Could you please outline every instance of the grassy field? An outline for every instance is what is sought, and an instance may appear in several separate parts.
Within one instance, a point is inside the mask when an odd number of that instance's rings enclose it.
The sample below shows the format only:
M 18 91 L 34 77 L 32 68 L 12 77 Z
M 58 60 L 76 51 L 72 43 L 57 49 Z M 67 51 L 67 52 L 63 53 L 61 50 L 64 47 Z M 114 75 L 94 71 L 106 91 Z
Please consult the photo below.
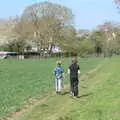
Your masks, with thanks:
M 30 102 L 29 100 L 32 98 L 38 99 L 42 98 L 48 94 L 50 94 L 47 92 L 54 89 L 54 78 L 52 74 L 52 71 L 56 63 L 54 62 L 57 60 L 53 59 L 49 59 L 51 60 L 26 60 L 22 61 L 18 60 L 10 60 L 0 61 L 0 118 L 7 116 L 14 112 L 18 111 L 24 106 Z M 91 69 L 95 67 L 96 67 L 96 65 L 104 61 L 101 57 L 101 59 L 96 58 L 92 59 L 90 58 L 88 59 L 83 59 L 79 60 L 81 69 L 82 71 L 81 73 L 82 75 L 86 73 Z M 63 65 L 66 71 L 69 65 L 69 59 L 63 59 Z M 70 80 L 66 79 L 65 82 L 66 83 Z
M 101 66 L 96 67 L 96 70 L 94 70 L 83 76 L 81 76 L 82 80 L 80 82 L 80 97 L 77 99 L 73 99 L 67 94 L 57 96 L 53 94 L 45 103 L 41 104 L 38 105 L 22 116 L 18 119 L 16 120 L 120 120 L 120 73 L 119 75 L 120 67 L 120 57 L 116 58 L 108 59 L 103 62 L 102 62 Z M 87 66 L 88 65 L 83 63 L 85 62 L 90 64 L 91 61 L 97 61 L 95 60 L 86 60 L 81 62 L 82 64 L 81 66 L 84 68 L 82 65 L 84 65 L 83 64 Z

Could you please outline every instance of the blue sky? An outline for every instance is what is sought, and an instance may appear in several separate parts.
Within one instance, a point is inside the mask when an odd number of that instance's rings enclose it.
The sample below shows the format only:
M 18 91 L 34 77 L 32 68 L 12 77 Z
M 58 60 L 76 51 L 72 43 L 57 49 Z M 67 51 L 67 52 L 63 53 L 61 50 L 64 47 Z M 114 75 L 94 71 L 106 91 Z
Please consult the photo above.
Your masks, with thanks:
M 77 29 L 93 29 L 99 24 L 101 24 L 106 21 L 111 21 L 120 22 L 120 13 L 119 15 L 117 8 L 116 10 L 116 6 L 113 1 L 114 0 L 46 0 L 48 1 L 58 3 L 63 5 L 71 9 L 72 9 L 73 13 L 75 16 L 75 25 Z M 21 15 L 25 7 L 33 3 L 38 2 L 42 2 L 45 0 L 1 0 L 0 5 L 0 18 L 8 18 L 6 17 L 12 16 Z

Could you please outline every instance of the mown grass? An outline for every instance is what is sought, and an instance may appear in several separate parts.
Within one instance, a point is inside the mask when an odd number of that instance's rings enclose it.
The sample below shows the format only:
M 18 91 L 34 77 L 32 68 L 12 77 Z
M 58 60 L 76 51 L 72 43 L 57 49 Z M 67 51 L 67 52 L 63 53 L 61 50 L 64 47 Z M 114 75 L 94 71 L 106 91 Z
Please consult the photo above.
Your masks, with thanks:
M 89 74 L 85 74 L 87 75 L 82 78 L 79 85 L 80 91 L 79 90 L 80 96 L 78 99 L 73 99 L 67 94 L 62 95 L 58 96 L 54 95 L 48 100 L 43 104 L 41 104 L 37 106 L 32 109 L 18 120 L 119 120 L 120 118 L 120 73 L 119 75 L 120 67 L 120 59 L 119 57 L 117 58 L 107 59 L 107 60 L 103 62 L 101 66 L 94 71 Z
M 56 62 L 55 64 L 56 59 L 50 59 L 48 60 L 22 60 L 24 61 L 16 60 L 9 60 L 1 61 L 0 64 L 0 118 L 5 117 L 9 115 L 14 112 L 19 111 L 24 105 L 28 104 L 30 98 L 33 98 L 38 99 L 42 98 L 48 94 L 50 94 L 47 92 L 54 89 L 54 78 L 52 74 L 52 71 L 55 66 Z M 103 59 L 93 58 L 95 59 L 80 59 L 80 60 L 81 74 L 84 74 L 91 69 L 95 67 L 95 66 L 103 61 Z M 63 65 L 66 71 L 69 65 L 69 59 L 63 59 Z M 67 82 L 69 81 L 66 77 L 65 83 L 69 83 Z

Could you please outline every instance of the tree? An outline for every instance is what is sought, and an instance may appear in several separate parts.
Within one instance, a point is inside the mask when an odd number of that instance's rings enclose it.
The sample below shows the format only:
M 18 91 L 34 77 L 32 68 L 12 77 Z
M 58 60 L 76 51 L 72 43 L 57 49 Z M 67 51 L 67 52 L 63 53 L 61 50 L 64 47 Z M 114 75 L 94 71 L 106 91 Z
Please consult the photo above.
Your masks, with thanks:
M 116 37 L 117 33 L 116 35 L 116 30 L 120 29 L 119 28 L 119 25 L 112 22 L 105 22 L 104 24 L 100 25 L 99 24 L 99 29 L 102 33 L 103 31 L 104 38 L 102 42 L 103 42 L 103 47 L 104 53 L 109 54 L 107 55 L 112 56 L 113 52 L 116 51 L 118 42 L 117 43 Z
M 104 32 L 103 32 L 99 30 L 95 30 L 97 31 L 93 31 L 92 35 L 91 33 L 91 38 L 93 41 L 95 46 L 93 47 L 95 47 L 95 51 L 97 54 L 98 57 L 102 52 L 103 51 L 104 39 L 105 39 Z
M 28 36 L 27 36 L 25 32 L 24 34 L 24 30 L 26 26 L 26 23 L 25 22 L 21 22 L 20 18 L 19 17 L 13 18 L 12 18 L 8 20 L 7 24 L 6 25 L 8 29 L 9 27 L 8 33 L 6 35 L 7 43 L 3 46 L 7 46 L 4 48 L 10 51 L 24 53 L 24 49 L 26 45 L 26 41 Z
M 72 26 L 66 26 L 62 29 L 61 34 L 61 41 L 59 42 L 60 46 L 62 49 L 63 50 L 68 53 L 77 53 L 78 49 L 79 45 L 78 47 L 78 42 L 76 38 L 76 29 Z
M 8 43 L 7 37 L 9 34 L 10 29 L 11 31 L 11 26 L 9 25 L 8 27 L 8 20 L 3 20 L 2 18 L 2 22 L 0 19 L 0 45 L 3 46 L 4 46 L 4 44 Z
M 61 38 L 61 31 L 64 26 L 67 26 L 72 24 L 73 22 L 73 15 L 71 10 L 65 7 L 58 4 L 56 4 L 48 2 L 44 2 L 42 3 L 38 3 L 28 6 L 24 11 L 22 17 L 23 20 L 27 21 L 27 22 L 32 29 L 28 29 L 30 30 L 29 33 L 33 36 L 33 40 L 40 46 L 40 50 L 43 46 L 43 48 L 47 46 L 47 49 L 49 49 L 49 53 L 51 53 L 53 45 L 57 43 L 59 43 L 59 41 Z
M 61 44 L 60 44 L 62 49 L 66 52 L 69 53 L 75 54 L 76 56 L 76 54 L 81 56 L 84 57 L 89 54 L 92 54 L 94 51 L 94 44 L 92 40 L 88 38 L 84 37 L 86 38 L 82 37 L 84 38 L 80 39 L 79 38 L 77 35 L 76 29 L 72 26 L 68 26 L 70 27 L 65 27 L 64 30 L 63 34 L 61 35 L 63 35 L 63 39 L 61 40 Z

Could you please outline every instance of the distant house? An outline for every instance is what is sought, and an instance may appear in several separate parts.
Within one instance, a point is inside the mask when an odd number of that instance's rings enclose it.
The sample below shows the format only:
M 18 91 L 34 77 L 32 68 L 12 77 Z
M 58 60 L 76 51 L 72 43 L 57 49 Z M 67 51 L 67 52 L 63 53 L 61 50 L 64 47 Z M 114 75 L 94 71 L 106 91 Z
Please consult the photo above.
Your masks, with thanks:
M 77 36 L 75 37 L 80 38 L 88 38 L 91 33 L 89 30 L 82 29 L 77 32 Z
M 45 47 L 44 45 L 45 49 L 41 48 L 38 48 L 36 43 L 28 41 L 27 43 L 28 47 L 26 47 L 24 51 L 27 52 L 38 52 L 39 50 L 46 53 L 46 52 L 50 51 L 51 47 L 50 45 L 49 48 L 47 48 L 48 46 Z M 62 52 L 62 51 L 58 44 L 54 44 L 56 45 L 52 46 L 52 53 L 58 53 Z

